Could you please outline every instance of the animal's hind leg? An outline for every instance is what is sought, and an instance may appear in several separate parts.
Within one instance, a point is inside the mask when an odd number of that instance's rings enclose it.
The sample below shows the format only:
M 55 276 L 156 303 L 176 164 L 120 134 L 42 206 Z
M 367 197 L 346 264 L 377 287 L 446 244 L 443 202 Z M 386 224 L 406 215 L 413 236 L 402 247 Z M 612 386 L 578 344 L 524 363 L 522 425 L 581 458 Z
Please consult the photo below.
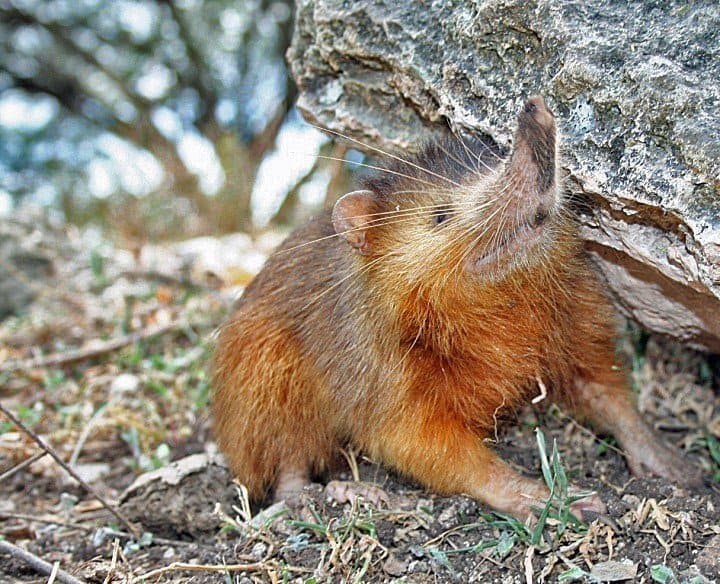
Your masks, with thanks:
M 309 466 L 294 462 L 283 462 L 279 468 L 275 486 L 274 501 L 280 501 L 282 500 L 289 501 L 296 499 L 304 487 L 310 483 Z
M 592 279 L 579 283 L 574 296 L 578 304 L 576 312 L 578 317 L 568 339 L 568 346 L 571 353 L 567 362 L 573 363 L 575 379 L 568 379 L 567 386 L 559 397 L 577 414 L 615 437 L 626 454 L 628 466 L 633 474 L 641 476 L 649 474 L 660 476 L 680 484 L 689 486 L 701 482 L 700 474 L 672 449 L 668 447 L 643 420 L 633 401 L 624 373 L 618 368 L 613 350 L 615 333 L 612 326 L 609 304 L 593 283 Z
M 630 391 L 621 380 L 601 382 L 580 379 L 575 382 L 575 391 L 572 397 L 571 406 L 600 429 L 614 435 L 624 452 L 631 472 L 637 476 L 654 475 L 662 477 L 681 485 L 690 486 L 701 483 L 702 479 L 699 471 L 682 459 L 680 455 L 663 442 L 642 418 L 632 401 Z
M 236 326 L 225 326 L 219 339 L 214 362 L 214 384 L 216 389 L 213 401 L 214 427 L 215 437 L 233 473 L 248 489 L 252 500 L 259 501 L 273 488 L 276 500 L 297 494 L 309 480 L 310 472 L 322 471 L 326 466 L 334 445 L 331 425 L 328 420 L 333 415 L 327 404 L 319 404 L 317 385 L 318 373 L 313 371 L 300 346 L 287 331 L 275 329 L 273 323 L 255 322 L 252 330 L 241 327 L 243 319 L 238 315 Z

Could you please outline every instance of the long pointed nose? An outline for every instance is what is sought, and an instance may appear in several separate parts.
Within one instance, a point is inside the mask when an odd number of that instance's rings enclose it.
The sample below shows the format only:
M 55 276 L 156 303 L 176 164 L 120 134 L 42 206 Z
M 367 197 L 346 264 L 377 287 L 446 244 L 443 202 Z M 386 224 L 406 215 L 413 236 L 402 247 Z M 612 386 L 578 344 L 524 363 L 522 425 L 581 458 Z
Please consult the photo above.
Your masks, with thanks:
M 518 117 L 518 126 L 515 136 L 514 151 L 510 165 L 512 172 L 522 175 L 542 193 L 554 185 L 555 181 L 556 157 L 556 128 L 554 115 L 545 103 L 544 99 L 538 95 L 530 98 L 525 104 Z
M 535 127 L 554 134 L 555 126 L 555 118 L 553 113 L 547 106 L 542 96 L 537 95 L 529 98 L 519 116 L 519 122 L 520 126 L 526 126 L 531 128 Z

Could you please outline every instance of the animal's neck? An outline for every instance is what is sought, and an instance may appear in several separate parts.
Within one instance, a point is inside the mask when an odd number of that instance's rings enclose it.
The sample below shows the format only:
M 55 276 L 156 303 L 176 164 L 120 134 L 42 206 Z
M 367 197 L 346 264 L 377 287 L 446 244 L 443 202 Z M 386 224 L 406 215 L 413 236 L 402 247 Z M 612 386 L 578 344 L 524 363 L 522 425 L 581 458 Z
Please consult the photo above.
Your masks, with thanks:
M 452 282 L 443 290 L 419 287 L 411 291 L 400 305 L 398 321 L 404 343 L 411 343 L 445 357 L 463 357 L 494 344 L 521 344 L 532 337 L 545 336 L 567 312 L 572 310 L 570 283 L 577 257 L 573 248 L 559 248 L 553 256 L 552 261 L 522 268 L 500 282 L 488 284 L 470 280 Z

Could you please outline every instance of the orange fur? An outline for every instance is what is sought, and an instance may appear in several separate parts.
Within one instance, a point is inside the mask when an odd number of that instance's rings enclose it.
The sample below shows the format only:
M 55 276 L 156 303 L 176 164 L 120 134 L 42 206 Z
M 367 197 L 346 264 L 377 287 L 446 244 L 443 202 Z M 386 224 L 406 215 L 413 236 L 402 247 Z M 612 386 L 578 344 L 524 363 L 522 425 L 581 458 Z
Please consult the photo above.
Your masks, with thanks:
M 214 363 L 214 433 L 233 471 L 257 500 L 276 484 L 292 484 L 326 468 L 339 445 L 347 442 L 441 493 L 468 493 L 496 508 L 523 516 L 547 492 L 542 484 L 513 472 L 483 442 L 495 429 L 498 417 L 519 407 L 538 393 L 538 378 L 549 389 L 550 397 L 566 403 L 577 413 L 620 437 L 639 473 L 644 463 L 653 472 L 672 476 L 678 464 L 671 452 L 658 463 L 648 452 L 660 447 L 631 406 L 628 389 L 613 357 L 613 312 L 580 248 L 572 223 L 565 216 L 556 181 L 554 120 L 541 102 L 521 113 L 515 152 L 508 162 L 488 171 L 461 150 L 450 152 L 442 164 L 451 185 L 422 174 L 414 166 L 400 167 L 406 178 L 378 179 L 337 204 L 333 215 L 325 213 L 291 235 L 246 290 L 232 318 L 221 328 Z M 438 209 L 450 215 L 435 228 L 431 222 Z

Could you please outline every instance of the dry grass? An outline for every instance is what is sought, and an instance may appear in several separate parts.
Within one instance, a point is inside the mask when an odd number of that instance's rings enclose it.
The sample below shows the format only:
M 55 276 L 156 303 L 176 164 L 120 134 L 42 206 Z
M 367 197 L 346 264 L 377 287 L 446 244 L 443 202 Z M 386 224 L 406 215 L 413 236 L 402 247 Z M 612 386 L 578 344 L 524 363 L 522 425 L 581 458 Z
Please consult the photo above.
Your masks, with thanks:
M 670 573 L 682 581 L 701 582 L 718 576 L 720 505 L 720 404 L 714 372 L 703 355 L 661 340 L 631 333 L 625 351 L 630 355 L 641 408 L 666 437 L 688 452 L 688 460 L 704 467 L 710 487 L 698 493 L 684 493 L 659 480 L 632 480 L 611 439 L 597 437 L 553 408 L 542 412 L 528 407 L 518 424 L 504 429 L 498 446 L 504 455 L 527 469 L 540 469 L 543 456 L 529 427 L 539 422 L 560 446 L 561 466 L 547 446 L 547 471 L 559 487 L 560 503 L 568 497 L 561 487 L 569 480 L 600 492 L 611 513 L 584 526 L 563 515 L 545 517 L 535 527 L 489 513 L 468 497 L 436 497 L 364 460 L 348 455 L 349 467 L 331 478 L 359 478 L 380 484 L 390 499 L 381 509 L 360 500 L 340 505 L 329 501 L 320 486 L 308 492 L 302 506 L 258 514 L 238 488 L 234 506 L 219 506 L 205 490 L 207 514 L 215 513 L 218 529 L 200 534 L 153 534 L 137 538 L 118 528 L 117 521 L 46 455 L 0 481 L 0 536 L 88 582 L 444 582 L 545 582 L 597 577 L 603 570 L 616 576 L 634 574 L 635 581 L 673 582 Z M 101 244 L 91 247 L 77 235 L 49 231 L 42 244 L 55 261 L 56 275 L 48 281 L 31 282 L 40 296 L 27 315 L 0 324 L 0 363 L 20 362 L 31 366 L 0 373 L 1 403 L 50 444 L 102 495 L 112 501 L 142 472 L 158 468 L 175 459 L 210 448 L 207 407 L 210 390 L 206 370 L 213 331 L 227 311 L 236 290 L 222 281 L 228 275 L 184 268 L 172 248 L 160 265 L 144 265 Z M 38 454 L 38 446 L 10 422 L 0 418 L 0 473 Z M 20 560 L 2 557 L 0 578 L 44 582 Z M 87 352 L 76 359 L 37 360 L 48 355 L 67 355 L 73 351 Z M 113 340 L 135 334 L 129 343 L 114 346 Z M 248 244 L 247 254 L 266 253 Z M 160 326 L 162 335 L 141 334 Z M 217 489 L 234 489 L 229 481 Z

